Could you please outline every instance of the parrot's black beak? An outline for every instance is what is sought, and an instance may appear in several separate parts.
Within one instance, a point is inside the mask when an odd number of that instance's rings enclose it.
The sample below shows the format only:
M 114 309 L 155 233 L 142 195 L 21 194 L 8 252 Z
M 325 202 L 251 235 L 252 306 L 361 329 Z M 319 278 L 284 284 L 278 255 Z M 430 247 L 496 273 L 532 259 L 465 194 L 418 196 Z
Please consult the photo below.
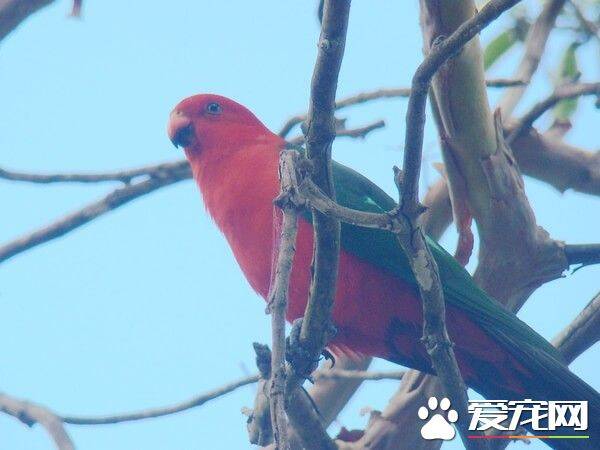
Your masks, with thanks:
M 192 121 L 182 113 L 180 111 L 174 110 L 170 116 L 167 130 L 169 138 L 176 148 L 181 147 L 185 148 L 190 146 L 194 143 L 196 139 L 194 127 Z

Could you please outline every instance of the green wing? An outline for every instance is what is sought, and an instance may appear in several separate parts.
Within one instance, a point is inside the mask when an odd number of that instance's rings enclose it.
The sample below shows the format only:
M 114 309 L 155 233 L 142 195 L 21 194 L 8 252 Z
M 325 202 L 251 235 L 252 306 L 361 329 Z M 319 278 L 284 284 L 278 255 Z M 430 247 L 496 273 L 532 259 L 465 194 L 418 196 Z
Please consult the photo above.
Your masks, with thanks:
M 476 286 L 468 272 L 448 253 L 432 239 L 427 238 L 427 242 L 438 265 L 446 302 L 466 312 L 484 329 L 496 336 L 501 336 L 517 345 L 529 344 L 533 347 L 544 351 L 558 360 L 563 361 L 555 348 L 531 328 Z M 341 245 L 346 251 L 414 284 L 416 283 L 408 261 L 394 235 L 388 231 L 359 227 L 342 223 L 341 236 Z M 334 161 L 333 172 L 337 200 L 341 205 L 363 211 L 381 213 L 393 209 L 396 205 L 395 201 L 382 190 L 368 179 L 355 171 Z

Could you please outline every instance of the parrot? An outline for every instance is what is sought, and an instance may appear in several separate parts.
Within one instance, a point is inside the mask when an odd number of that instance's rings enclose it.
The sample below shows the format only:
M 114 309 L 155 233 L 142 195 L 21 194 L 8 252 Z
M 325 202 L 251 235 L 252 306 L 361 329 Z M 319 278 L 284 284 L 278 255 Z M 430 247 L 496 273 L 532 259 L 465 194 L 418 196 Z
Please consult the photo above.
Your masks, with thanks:
M 226 239 L 241 270 L 252 288 L 267 301 L 272 278 L 273 256 L 277 245 L 274 230 L 277 225 L 276 207 L 273 202 L 280 190 L 278 171 L 280 152 L 290 148 L 288 141 L 269 130 L 249 109 L 226 97 L 213 94 L 197 94 L 182 100 L 170 113 L 167 132 L 172 144 L 183 149 L 202 197 L 205 208 Z M 569 370 L 556 349 L 524 322 L 477 286 L 467 271 L 433 239 L 427 238 L 427 243 L 437 263 L 446 303 L 446 322 L 460 371 L 467 385 L 488 399 L 588 401 L 589 439 L 551 439 L 544 441 L 555 448 L 600 448 L 600 394 Z M 380 358 L 433 375 L 435 370 L 421 338 L 423 321 L 422 301 L 408 260 L 393 232 L 341 223 L 339 266 L 332 318 L 337 333 L 328 341 L 328 350 L 334 354 L 363 355 Z M 337 202 L 343 206 L 367 212 L 384 213 L 395 208 L 397 203 L 374 183 L 349 167 L 331 161 Z M 296 246 L 288 293 L 287 321 L 292 322 L 303 316 L 309 295 L 313 241 L 312 217 L 309 213 L 299 215 Z

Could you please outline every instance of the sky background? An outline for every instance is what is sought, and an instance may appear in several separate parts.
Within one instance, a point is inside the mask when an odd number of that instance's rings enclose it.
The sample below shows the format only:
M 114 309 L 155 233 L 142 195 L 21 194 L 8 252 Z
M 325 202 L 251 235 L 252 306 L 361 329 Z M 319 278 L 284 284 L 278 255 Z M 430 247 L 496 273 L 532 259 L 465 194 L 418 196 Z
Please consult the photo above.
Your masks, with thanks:
M 70 234 L 11 259 L 0 266 L 0 335 L 3 346 L 0 368 L 0 391 L 47 405 L 61 414 L 107 414 L 175 403 L 255 371 L 251 342 L 270 342 L 269 321 L 262 302 L 247 285 L 223 238 L 205 213 L 193 182 L 186 181 L 159 191 L 104 216 Z M 70 1 L 62 0 L 34 15 L 0 44 L 0 167 L 36 172 L 109 170 L 180 158 L 167 139 L 165 128 L 169 112 L 181 98 L 204 91 L 229 96 L 251 108 L 271 129 L 277 130 L 288 116 L 306 110 L 318 34 L 314 2 L 284 1 L 126 2 L 111 0 L 85 2 L 83 20 L 69 19 Z M 339 97 L 382 87 L 408 86 L 422 53 L 416 1 L 353 1 L 344 63 L 339 80 Z M 79 449 L 249 449 L 242 407 L 252 405 L 255 387 L 246 387 L 197 409 L 160 419 L 119 425 L 67 428 Z M 401 162 L 406 100 L 388 100 L 349 109 L 340 114 L 354 126 L 385 118 L 388 126 L 362 141 L 337 140 L 334 158 L 359 170 L 393 194 L 392 165 Z M 47 223 L 114 189 L 114 185 L 37 185 L 0 181 L 0 243 Z M 542 182 L 526 179 L 526 188 L 539 222 L 556 238 L 573 243 L 599 242 L 600 199 L 570 192 L 560 194 Z M 588 268 L 539 288 L 519 315 L 548 339 L 566 326 L 599 289 L 600 268 Z M 382 409 L 397 386 L 395 382 L 366 382 L 338 420 L 348 428 L 364 427 L 367 419 L 358 413 L 363 406 Z M 0 450 L 46 450 L 54 448 L 41 427 L 27 428 L 12 418 L 0 415 Z M 521 110 L 550 92 L 549 77 L 568 42 L 564 31 L 552 34 L 549 51 Z M 568 141 L 586 148 L 597 149 L 598 116 L 590 99 L 582 103 Z M 576 360 L 571 369 L 599 390 L 598 345 Z M 427 123 L 423 189 L 438 177 L 431 163 L 440 160 L 434 128 Z M 589 46 L 579 51 L 585 80 L 599 79 L 598 47 Z M 520 54 L 516 50 L 503 59 L 489 76 L 510 76 Z M 507 22 L 505 18 L 483 33 L 484 42 L 497 34 Z M 456 237 L 449 231 L 442 243 L 452 251 Z M 373 368 L 393 368 L 391 364 L 378 360 Z M 501 91 L 490 91 L 492 103 Z M 455 441 L 444 448 L 461 448 Z M 546 448 L 537 442 L 528 449 Z

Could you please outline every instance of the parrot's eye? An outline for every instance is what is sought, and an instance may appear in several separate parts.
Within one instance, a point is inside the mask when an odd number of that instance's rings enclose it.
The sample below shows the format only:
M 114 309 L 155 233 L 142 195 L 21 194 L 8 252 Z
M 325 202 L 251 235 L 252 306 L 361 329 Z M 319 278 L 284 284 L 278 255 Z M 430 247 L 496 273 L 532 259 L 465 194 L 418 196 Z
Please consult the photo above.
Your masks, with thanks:
M 222 110 L 222 108 L 220 104 L 215 102 L 211 102 L 206 105 L 206 112 L 213 115 L 217 115 L 221 114 Z

